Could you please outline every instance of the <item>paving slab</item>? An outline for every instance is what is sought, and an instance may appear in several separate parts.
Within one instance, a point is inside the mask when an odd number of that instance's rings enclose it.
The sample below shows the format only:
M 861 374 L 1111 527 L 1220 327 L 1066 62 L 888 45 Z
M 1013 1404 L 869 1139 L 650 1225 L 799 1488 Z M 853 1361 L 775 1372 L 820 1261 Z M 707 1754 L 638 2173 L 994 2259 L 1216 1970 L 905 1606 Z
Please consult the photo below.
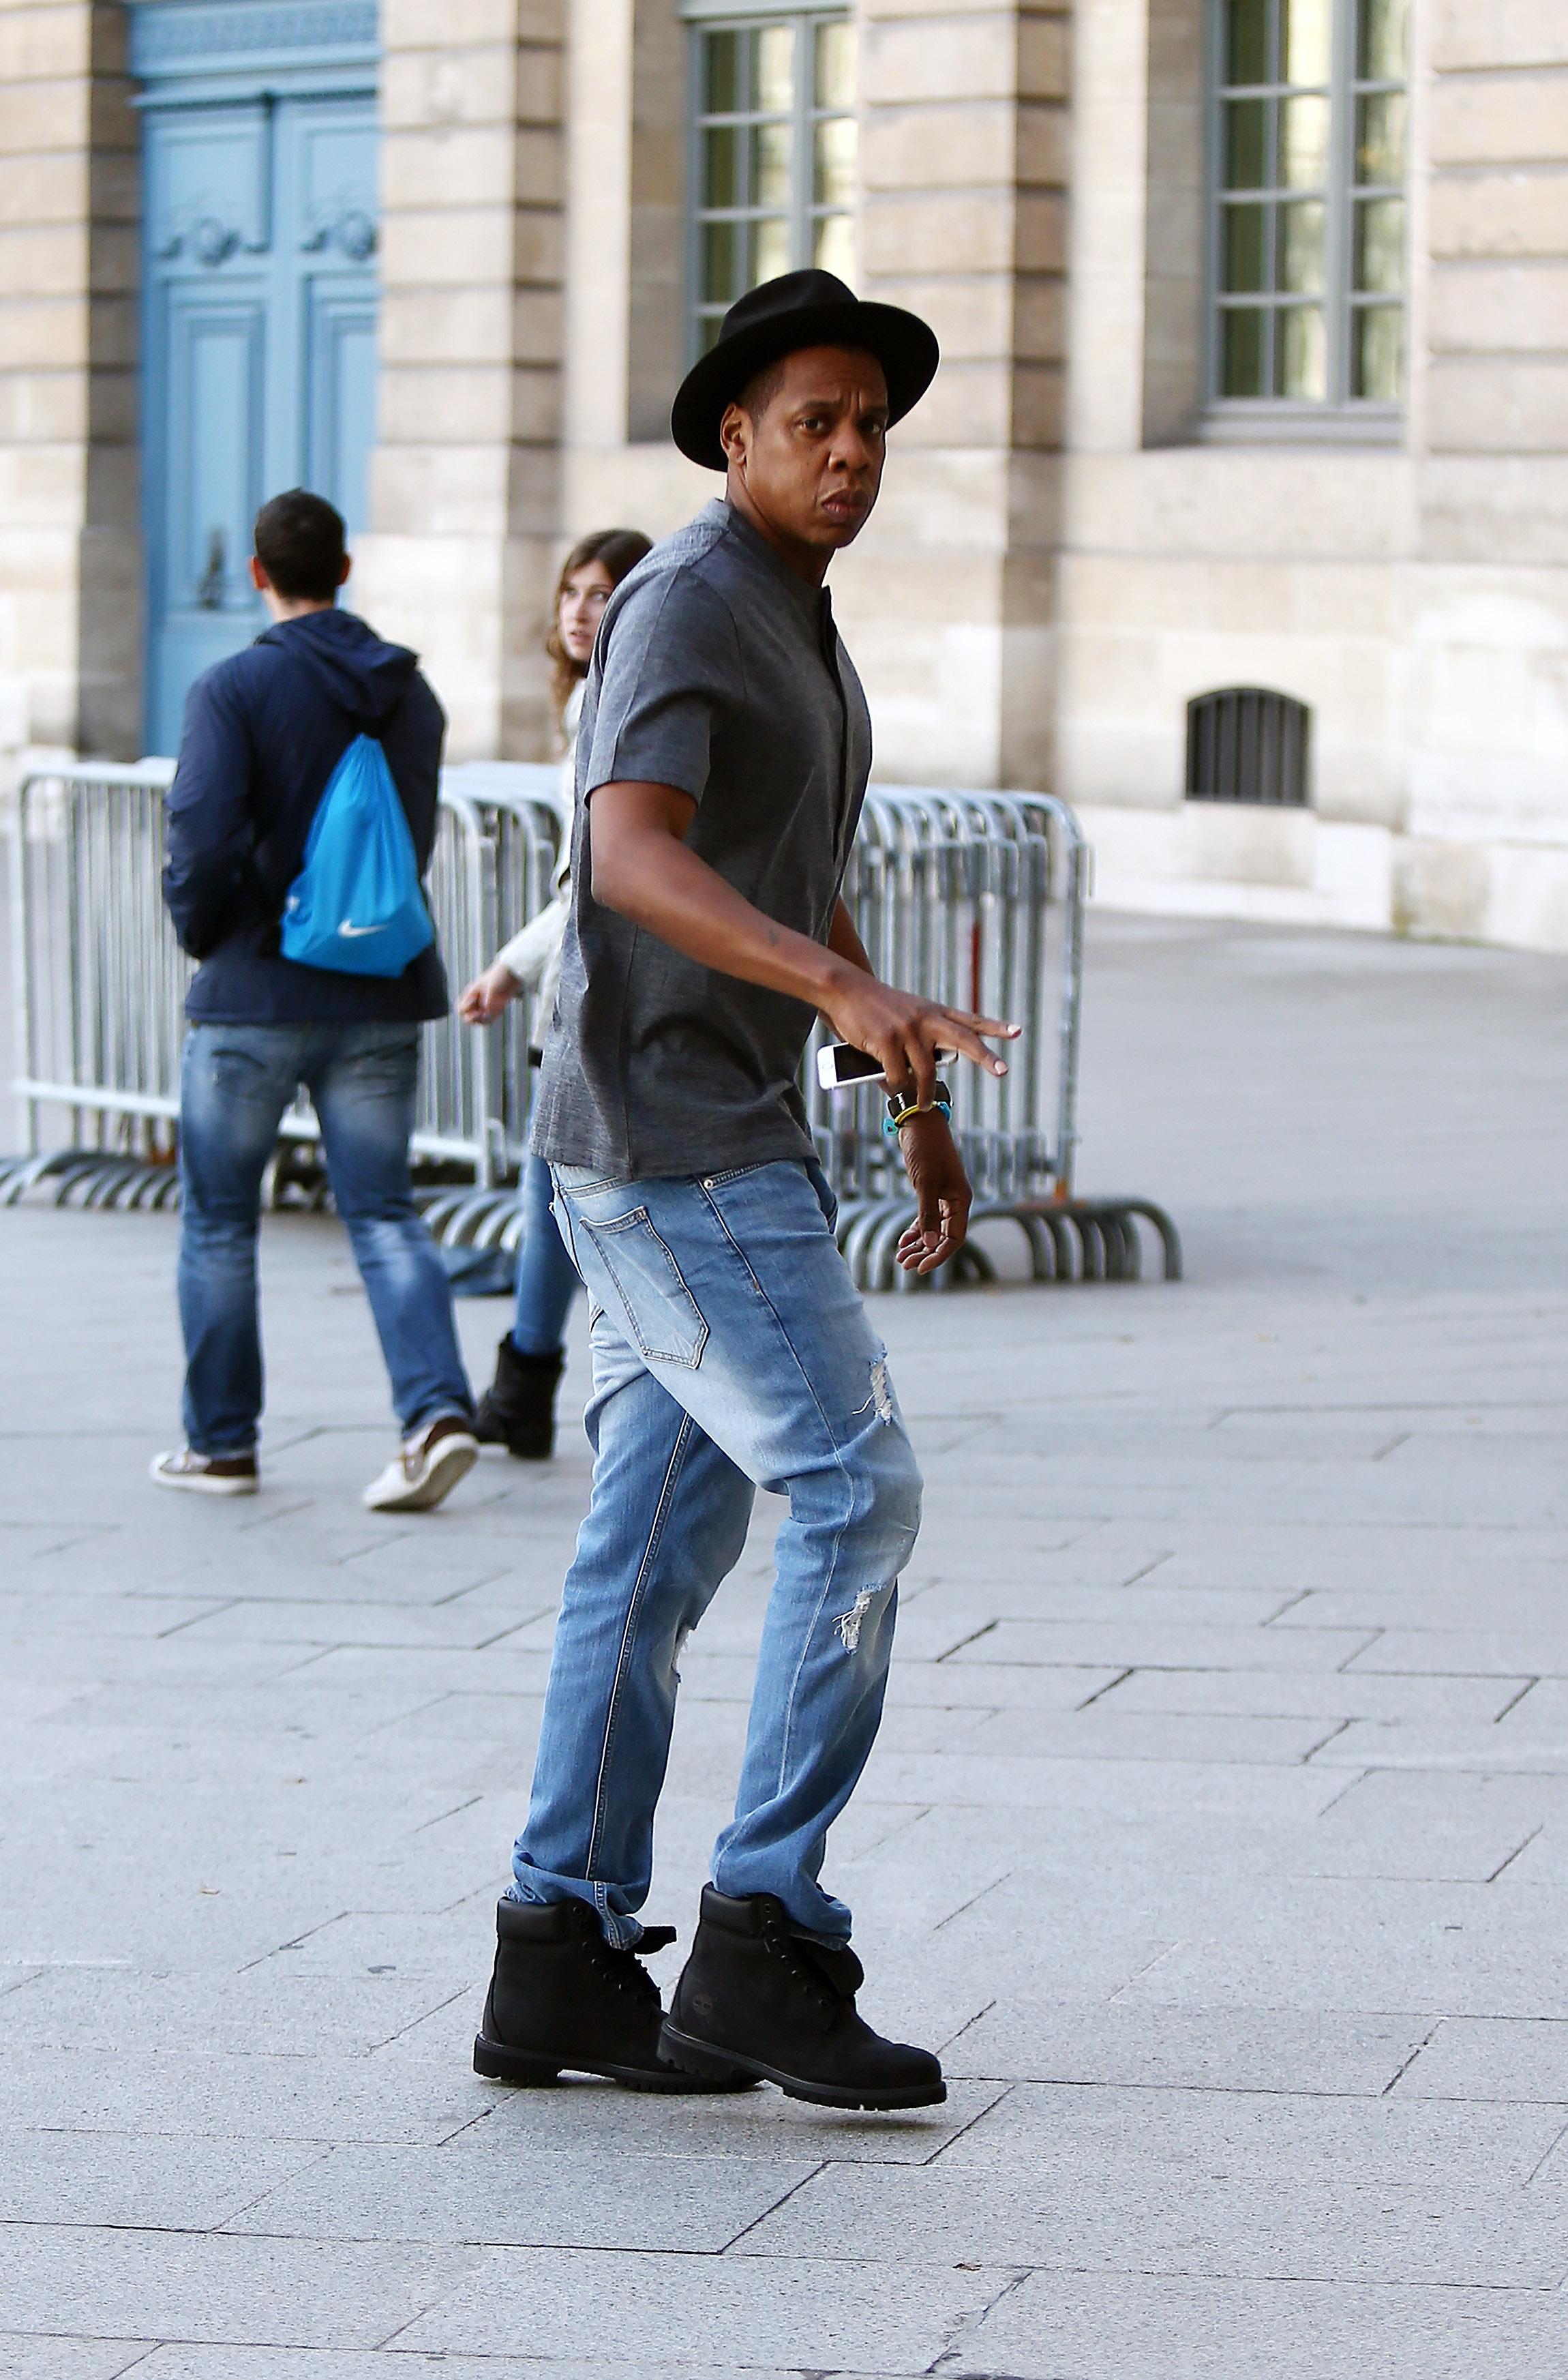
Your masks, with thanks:
M 483 2110 L 476 2080 L 452 2059 L 436 2075 L 423 2073 L 409 2060 L 276 2055 L 221 2055 L 193 2047 L 188 2053 L 121 2054 L 101 2065 L 83 2050 L 31 2050 L 9 2060 L 0 2088 L 0 2129 L 25 2128 L 162 2140 L 171 2167 L 182 2163 L 185 2141 L 240 2136 L 272 2141 L 439 2142 L 462 2129 Z
M 1165 2003 L 1095 2005 L 1015 1997 L 1003 1990 L 946 2046 L 945 2064 L 953 2075 L 1107 2084 L 1174 2085 L 1197 2090 L 1375 2095 L 1390 2089 L 1433 2031 L 1435 2021 L 1423 2015 L 1359 2017 L 1319 2010 L 1191 2008 Z
M 1474 1626 L 1468 1629 L 1424 1629 L 1400 1615 L 1391 1615 L 1389 1623 L 1352 1656 L 1347 1667 L 1376 1673 L 1470 1677 L 1568 1679 L 1568 1631 L 1541 1626 L 1511 1630 L 1490 1626 L 1485 1594 L 1477 1593 Z
M 115 2380 L 155 2351 L 151 2342 L 66 2338 L 0 2332 L 0 2380 Z
M 1335 1670 L 1347 1665 L 1380 1642 L 1373 1630 L 1327 1630 L 1255 1626 L 1248 1628 L 1169 1621 L 1155 1624 L 1122 1621 L 1109 1616 L 1091 1621 L 1002 1620 L 953 1650 L 949 1658 L 954 1667 L 1053 1667 L 1067 1663 L 1134 1667 Z
M 1201 1917 L 1190 1934 L 1125 1986 L 1128 1998 L 1200 2005 L 1289 2006 L 1377 2012 L 1383 2007 L 1422 2005 L 1435 2013 L 1559 2016 L 1568 2012 L 1568 1974 L 1561 1976 L 1551 1946 L 1556 1916 L 1543 1895 L 1504 1904 L 1487 1885 L 1369 1879 L 1301 1879 L 1255 1891 L 1246 1903 L 1232 1898 Z
M 1353 1721 L 1315 1753 L 1319 1765 L 1358 1769 L 1404 1770 L 1427 1774 L 1446 1769 L 1465 1771 L 1474 1776 L 1511 1775 L 1568 1779 L 1568 1727 L 1547 1726 L 1515 1732 L 1506 1729 L 1505 1718 L 1491 1723 L 1453 1727 L 1423 1721 Z
M 743 2340 L 747 2358 L 823 2370 L 896 2374 L 926 2373 L 947 2352 L 965 2325 L 992 2303 L 1014 2277 L 1004 2268 L 957 2269 L 937 2259 L 899 2260 L 888 2239 L 876 2259 L 622 2254 L 615 2257 L 570 2251 L 487 2250 L 461 2282 L 398 2335 L 399 2349 L 501 2355 L 515 2346 L 525 2321 L 531 2350 L 544 2360 L 579 2355 L 588 2334 L 609 2370 L 681 2340 L 684 2359 L 696 2373 L 722 2364 Z
M 745 2258 L 842 2256 L 845 2242 L 869 2234 L 918 2232 L 934 2264 L 973 2261 L 1066 2271 L 1152 2272 L 1211 2277 L 1418 2281 L 1427 2285 L 1555 2289 L 1568 2275 L 1568 2236 L 1552 2195 L 1490 2187 L 1395 2188 L 1297 2172 L 1285 2162 L 1236 2180 L 1134 2156 L 1119 2161 L 1102 2156 L 1062 2175 L 1049 2168 L 984 2175 L 932 2168 L 830 2168 L 813 2177 L 744 2236 L 736 2252 Z
M 1131 1669 L 1110 1680 L 1100 1706 L 1108 1715 L 1130 1712 L 1282 1718 L 1306 1717 L 1377 1722 L 1393 1726 L 1427 1719 L 1492 1726 L 1523 1696 L 1540 1690 L 1542 1682 L 1526 1679 L 1381 1676 L 1358 1669 L 1331 1672 L 1179 1670 Z M 1343 1736 L 1330 1739 L 1319 1759 L 1333 1748 L 1336 1758 L 1346 1741 L 1368 1742 L 1362 1733 L 1347 1728 Z
M 1323 1875 L 1490 1882 L 1502 1874 L 1550 1821 L 1568 1818 L 1568 1784 L 1492 1773 L 1459 1777 L 1375 1768 L 1357 1777 L 1320 1817 L 1312 1834 Z M 1317 1766 L 1329 1765 L 1341 1738 L 1316 1754 Z M 1462 1740 L 1470 1730 L 1461 1722 L 1451 1732 Z
M 1119 1710 L 1107 1702 L 1068 1714 L 1043 1715 L 1027 1731 L 1033 1755 L 1166 1762 L 1191 1761 L 1233 1767 L 1299 1765 L 1330 1746 L 1343 1722 L 1320 1717 L 1294 1718 L 1199 1714 L 1176 1715 Z M 966 1753 L 1001 1752 L 1017 1744 L 1020 1731 L 1016 1712 L 1005 1711 L 967 1732 L 959 1748 Z
M 452 2139 L 435 2155 L 423 2149 L 382 2144 L 338 2148 L 309 2168 L 258 2192 L 223 2227 L 235 2234 L 269 2237 L 719 2253 L 817 2170 L 812 2158 L 778 2153 L 783 2144 L 776 2133 L 770 2156 L 716 2154 L 710 2138 L 689 2155 L 650 2153 L 632 2160 L 611 2145 L 596 2154 L 579 2139 L 557 2151 L 537 2151 L 513 2130 L 499 2142 L 492 2125 L 480 2125 Z
M 1133 2163 L 1167 2166 L 1174 2189 L 1188 2172 L 1211 2181 L 1234 2180 L 1270 2190 L 1283 2173 L 1318 2183 L 1342 2180 L 1402 2192 L 1416 2188 L 1435 2195 L 1521 2189 L 1550 2172 L 1568 2125 L 1561 2107 L 1497 2104 L 1488 2107 L 1403 2098 L 1397 2093 L 1358 2097 L 1289 2093 L 1019 2083 L 1002 2095 L 940 2152 L 940 2172 L 1064 2179 Z
M 1419 2051 L 1405 2067 L 1393 2088 L 1404 2098 L 1450 2098 L 1468 2103 L 1502 2100 L 1568 2107 L 1568 2022 L 1562 2019 L 1448 2017 L 1433 2026 Z
M 137 2051 L 208 2057 L 368 2052 L 395 2038 L 453 1996 L 452 1984 L 378 1961 L 381 1971 L 324 1976 L 278 1956 L 239 1972 L 151 1973 L 115 1968 L 58 1968 L 32 1973 L 23 1988 L 0 1993 L 0 2054 L 24 2058 L 42 2048 L 119 2056 Z
M 389 2368 L 389 2354 L 258 2348 L 160 2346 L 148 2356 L 142 2380 L 505 2380 L 505 2374 L 526 2380 L 602 2380 L 607 2362 L 599 2355 L 541 2358 L 527 2349 L 520 2324 L 519 2352 L 477 2357 L 410 2353 L 394 2340 L 388 2344 L 396 2360 Z M 613 2367 L 618 2380 L 684 2380 L 692 2365 L 632 2353 L 629 2361 L 616 2346 Z M 774 2365 L 718 2360 L 706 2368 L 718 2379 L 731 2373 L 750 2380 L 800 2380 L 800 2366 L 787 2372 Z M 737 2342 L 733 2353 L 743 2357 L 744 2346 Z M 876 2375 L 856 2375 L 856 2380 L 876 2380 Z
M 230 2238 L 215 2231 L 199 2234 L 35 2225 L 16 2226 L 7 2239 L 3 2293 L 8 2320 L 18 2329 L 143 2338 L 150 2332 L 186 2340 L 287 2347 L 371 2347 L 384 2342 L 447 2292 L 481 2278 L 475 2251 L 377 2243 Z
M 217 2229 L 326 2152 L 282 2143 L 229 2136 L 186 2142 L 177 2157 L 170 2155 L 166 2140 L 147 2134 L 6 2130 L 0 2132 L 0 2224 L 110 2226 L 122 2230 L 198 2232 Z
M 1260 2283 L 1130 2275 L 1115 2277 L 1038 2274 L 1009 2293 L 964 2338 L 942 2372 L 947 2380 L 1509 2380 L 1560 2370 L 1568 2357 L 1568 2303 L 1557 2293 L 1521 2289 L 1333 2285 L 1304 2279 Z

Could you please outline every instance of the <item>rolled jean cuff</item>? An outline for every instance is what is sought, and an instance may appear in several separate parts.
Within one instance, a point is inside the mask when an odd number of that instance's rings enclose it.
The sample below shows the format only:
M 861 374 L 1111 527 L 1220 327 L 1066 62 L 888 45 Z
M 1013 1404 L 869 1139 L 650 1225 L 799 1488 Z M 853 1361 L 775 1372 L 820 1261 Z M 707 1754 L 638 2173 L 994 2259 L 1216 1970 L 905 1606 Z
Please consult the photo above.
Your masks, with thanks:
M 515 1873 L 501 1898 L 521 1906 L 549 1906 L 574 1900 L 595 1910 L 606 1938 L 613 1949 L 633 1949 L 645 1930 L 639 1918 L 613 1911 L 609 1904 L 608 1888 L 573 1879 L 551 1879 L 557 1888 L 545 1892 L 524 1889 Z

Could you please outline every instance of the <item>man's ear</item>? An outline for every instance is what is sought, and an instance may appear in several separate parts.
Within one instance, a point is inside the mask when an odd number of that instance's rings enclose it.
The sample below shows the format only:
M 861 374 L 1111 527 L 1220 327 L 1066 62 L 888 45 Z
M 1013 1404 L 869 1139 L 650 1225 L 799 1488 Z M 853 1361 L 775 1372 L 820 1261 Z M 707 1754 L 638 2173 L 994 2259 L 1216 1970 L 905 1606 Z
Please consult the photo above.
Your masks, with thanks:
M 249 558 L 248 570 L 252 585 L 257 591 L 264 593 L 271 588 L 271 580 L 265 569 L 254 554 Z
M 341 587 L 348 581 L 353 566 L 353 559 L 351 554 L 345 552 L 338 577 L 337 584 Z
M 743 464 L 747 455 L 752 426 L 748 417 L 739 404 L 732 401 L 726 408 L 720 421 L 718 437 L 728 462 L 731 464 Z

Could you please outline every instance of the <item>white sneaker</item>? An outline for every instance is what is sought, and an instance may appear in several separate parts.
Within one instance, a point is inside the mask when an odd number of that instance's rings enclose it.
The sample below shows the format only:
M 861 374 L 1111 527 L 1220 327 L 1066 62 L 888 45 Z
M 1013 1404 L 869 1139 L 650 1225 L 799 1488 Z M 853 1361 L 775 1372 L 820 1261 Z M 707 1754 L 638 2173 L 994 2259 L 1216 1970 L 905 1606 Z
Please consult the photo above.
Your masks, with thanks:
M 453 1415 L 438 1418 L 405 1441 L 401 1453 L 362 1494 L 367 1509 L 387 1512 L 424 1511 L 435 1508 L 466 1474 L 478 1458 L 478 1443 L 468 1424 Z
M 149 1468 L 153 1482 L 170 1488 L 213 1496 L 254 1495 L 259 1488 L 259 1471 L 255 1453 L 207 1458 L 187 1447 L 158 1453 Z

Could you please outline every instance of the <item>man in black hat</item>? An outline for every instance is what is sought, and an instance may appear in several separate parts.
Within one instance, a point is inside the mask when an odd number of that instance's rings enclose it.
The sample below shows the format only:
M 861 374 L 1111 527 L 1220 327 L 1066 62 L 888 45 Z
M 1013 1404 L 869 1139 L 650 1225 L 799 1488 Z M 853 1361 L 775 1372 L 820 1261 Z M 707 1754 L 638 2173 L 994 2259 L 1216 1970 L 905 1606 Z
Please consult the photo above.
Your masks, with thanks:
M 564 1587 L 528 1815 L 498 1919 L 497 1964 L 475 2053 L 477 2071 L 518 2083 L 551 2081 L 565 2067 L 657 2090 L 728 2089 L 767 2078 L 796 2096 L 842 2107 L 910 2107 L 946 2096 L 936 2058 L 878 2036 L 857 2016 L 849 1910 L 818 1883 L 827 1831 L 857 1782 L 880 1721 L 900 1572 L 915 1541 L 921 1484 L 886 1363 L 832 1238 L 833 1203 L 807 1128 L 797 1076 L 814 1014 L 879 1060 L 918 1211 L 898 1251 L 905 1268 L 929 1272 L 963 1245 L 971 1199 L 935 1067 L 939 1048 L 1004 1072 L 982 1038 L 1015 1029 L 891 989 L 875 979 L 838 892 L 871 767 L 869 716 L 822 584 L 831 555 L 857 537 L 879 493 L 887 430 L 920 399 L 937 367 L 934 334 L 902 310 L 862 303 L 829 273 L 805 271 L 742 298 L 677 396 L 671 424 L 683 453 L 726 474 L 726 493 L 635 568 L 606 607 L 579 728 L 572 917 L 537 1105 L 534 1145 L 554 1169 L 557 1216 L 589 1291 L 595 1379 L 586 1425 L 597 1453 L 592 1502 Z M 734 1819 L 718 1839 L 694 1945 L 666 2018 L 639 1959 L 673 1937 L 637 1922 L 651 1876 L 653 1813 L 665 1773 L 682 1644 L 742 1551 L 757 1487 L 786 1495 Z

